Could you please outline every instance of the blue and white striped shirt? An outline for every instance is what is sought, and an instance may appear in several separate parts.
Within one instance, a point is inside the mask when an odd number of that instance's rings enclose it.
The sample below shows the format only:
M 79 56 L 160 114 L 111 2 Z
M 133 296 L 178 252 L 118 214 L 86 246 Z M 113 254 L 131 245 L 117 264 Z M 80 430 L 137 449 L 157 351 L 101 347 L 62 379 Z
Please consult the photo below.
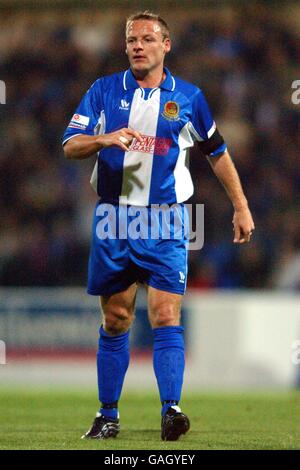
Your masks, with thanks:
M 63 144 L 73 137 L 80 134 L 93 135 L 109 133 L 125 127 L 129 127 L 141 133 L 143 139 L 142 143 L 134 139 L 127 153 L 116 146 L 104 148 L 99 152 L 91 181 L 94 188 L 103 201 L 141 206 L 147 206 L 151 204 L 170 204 L 184 202 L 193 194 L 193 183 L 188 167 L 188 150 L 198 141 L 208 155 L 215 156 L 225 151 L 226 145 L 217 130 L 207 103 L 201 90 L 194 85 L 174 76 L 165 68 L 166 78 L 158 88 L 144 89 L 137 84 L 131 69 L 98 79 L 85 94 L 70 122 L 63 137 Z

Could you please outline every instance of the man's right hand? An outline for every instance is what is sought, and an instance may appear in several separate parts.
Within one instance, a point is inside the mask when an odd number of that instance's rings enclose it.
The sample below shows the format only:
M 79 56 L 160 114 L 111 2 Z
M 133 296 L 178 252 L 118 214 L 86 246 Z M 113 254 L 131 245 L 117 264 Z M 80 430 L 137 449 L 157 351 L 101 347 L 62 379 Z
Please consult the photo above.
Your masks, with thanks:
M 88 158 L 98 152 L 103 148 L 113 146 L 115 145 L 127 152 L 134 138 L 135 138 L 140 142 L 142 142 L 142 138 L 139 132 L 129 128 L 124 128 L 111 133 L 94 136 L 86 135 L 85 134 L 77 135 L 69 139 L 64 146 L 64 151 L 66 158 L 80 160 Z
M 115 145 L 119 147 L 123 150 L 127 152 L 134 138 L 135 138 L 140 142 L 142 142 L 142 137 L 140 133 L 130 128 L 123 128 L 119 130 L 111 133 L 99 135 L 95 141 L 103 148 L 109 147 Z

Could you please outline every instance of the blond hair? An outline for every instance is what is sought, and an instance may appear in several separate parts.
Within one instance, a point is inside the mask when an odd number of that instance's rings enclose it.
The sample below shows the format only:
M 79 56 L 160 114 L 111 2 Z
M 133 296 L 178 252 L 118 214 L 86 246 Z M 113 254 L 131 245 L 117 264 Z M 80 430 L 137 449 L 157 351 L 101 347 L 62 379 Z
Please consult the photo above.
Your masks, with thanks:
M 170 33 L 169 28 L 166 22 L 163 18 L 156 14 L 148 10 L 145 10 L 131 15 L 127 18 L 126 23 L 126 34 L 130 23 L 136 20 L 143 20 L 156 21 L 160 26 L 163 38 L 163 39 L 170 38 Z

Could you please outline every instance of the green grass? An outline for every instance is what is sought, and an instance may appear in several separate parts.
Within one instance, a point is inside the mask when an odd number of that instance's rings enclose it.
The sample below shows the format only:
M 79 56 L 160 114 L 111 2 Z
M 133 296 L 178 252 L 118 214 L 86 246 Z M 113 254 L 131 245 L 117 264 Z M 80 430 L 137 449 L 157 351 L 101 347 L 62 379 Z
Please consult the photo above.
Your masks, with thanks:
M 97 406 L 96 394 L 85 392 L 4 390 L 0 390 L 0 449 L 80 449 L 127 450 L 132 449 L 165 450 L 230 449 L 300 449 L 300 393 L 294 392 L 289 393 L 247 394 L 239 393 L 185 394 L 181 404 L 183 409 L 191 418 L 191 431 L 176 442 L 161 442 L 160 437 L 160 411 L 157 397 L 147 394 L 134 394 L 125 392 L 120 404 L 121 422 L 122 430 L 117 438 L 104 441 L 81 441 L 80 436 L 90 425 Z

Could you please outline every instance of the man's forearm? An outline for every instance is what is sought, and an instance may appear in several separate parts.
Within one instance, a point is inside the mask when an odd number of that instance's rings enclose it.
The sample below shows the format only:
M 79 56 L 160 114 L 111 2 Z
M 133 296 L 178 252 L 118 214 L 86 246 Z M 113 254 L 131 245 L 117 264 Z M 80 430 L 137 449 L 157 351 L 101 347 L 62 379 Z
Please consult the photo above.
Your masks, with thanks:
M 85 159 L 98 152 L 103 148 L 114 146 L 118 147 L 123 151 L 127 152 L 134 138 L 141 142 L 143 141 L 141 134 L 137 131 L 130 128 L 123 128 L 107 134 L 103 134 L 95 136 L 85 135 L 76 135 L 64 144 L 64 151 L 66 158 L 80 160 Z
M 207 157 L 210 164 L 215 174 L 224 187 L 232 203 L 235 210 L 238 210 L 249 205 L 243 191 L 239 176 L 230 156 L 226 150 L 221 156 L 217 157 Z
M 79 135 L 70 139 L 64 146 L 64 151 L 66 158 L 71 159 L 83 160 L 98 152 L 102 147 L 99 136 Z

